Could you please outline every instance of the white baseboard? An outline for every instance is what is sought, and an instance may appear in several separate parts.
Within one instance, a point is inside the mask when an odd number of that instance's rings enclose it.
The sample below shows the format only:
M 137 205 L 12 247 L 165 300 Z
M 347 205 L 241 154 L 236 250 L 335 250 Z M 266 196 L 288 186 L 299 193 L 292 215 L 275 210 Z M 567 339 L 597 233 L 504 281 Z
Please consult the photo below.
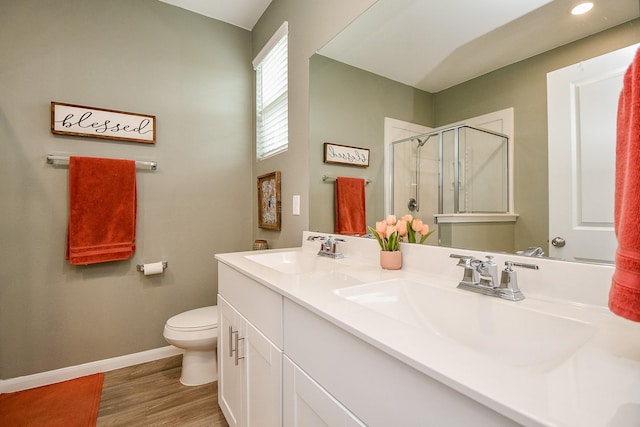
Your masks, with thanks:
M 168 346 L 132 354 L 87 363 L 83 364 L 30 375 L 13 378 L 6 380 L 0 380 L 0 393 L 12 392 L 46 385 L 68 380 L 101 372 L 105 372 L 177 355 L 182 354 L 183 350 L 173 346 Z

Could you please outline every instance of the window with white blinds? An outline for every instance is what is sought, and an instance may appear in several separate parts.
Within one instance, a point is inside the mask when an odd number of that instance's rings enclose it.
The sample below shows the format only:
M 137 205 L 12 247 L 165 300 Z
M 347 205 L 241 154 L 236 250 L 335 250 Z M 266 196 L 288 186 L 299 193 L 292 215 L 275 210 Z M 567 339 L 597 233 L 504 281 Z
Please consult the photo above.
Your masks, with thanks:
M 253 65 L 256 72 L 256 158 L 261 160 L 285 151 L 288 147 L 288 25 L 286 21 L 278 30 L 254 60 Z

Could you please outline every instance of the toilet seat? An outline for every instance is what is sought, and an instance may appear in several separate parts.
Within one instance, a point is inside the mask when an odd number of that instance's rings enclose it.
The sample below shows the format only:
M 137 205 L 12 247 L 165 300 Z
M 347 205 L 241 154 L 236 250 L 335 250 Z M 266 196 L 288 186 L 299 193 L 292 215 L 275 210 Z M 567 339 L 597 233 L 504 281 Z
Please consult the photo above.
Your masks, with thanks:
M 218 325 L 218 306 L 209 306 L 187 311 L 176 315 L 167 320 L 165 327 L 175 331 L 201 331 L 213 329 L 217 329 Z

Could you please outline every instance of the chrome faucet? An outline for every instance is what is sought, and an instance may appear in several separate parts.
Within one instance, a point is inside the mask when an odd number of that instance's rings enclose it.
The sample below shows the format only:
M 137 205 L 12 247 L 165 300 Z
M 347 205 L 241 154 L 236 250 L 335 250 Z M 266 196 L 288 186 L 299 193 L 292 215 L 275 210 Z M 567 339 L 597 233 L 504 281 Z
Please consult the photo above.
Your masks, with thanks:
M 497 264 L 493 260 L 493 256 L 487 255 L 485 261 L 475 260 L 471 260 L 471 265 L 476 267 L 475 268 L 478 272 L 480 277 L 479 284 L 481 285 L 488 286 L 494 288 L 499 286 L 498 277 L 498 268 Z
M 318 240 L 322 240 L 322 241 L 318 255 L 327 257 L 335 259 L 339 259 L 345 256 L 340 252 L 339 247 L 339 243 L 346 241 L 343 239 L 329 236 L 328 238 L 321 236 L 310 236 L 306 239 L 313 241 Z
M 473 257 L 451 254 L 450 257 L 460 259 L 457 265 L 464 268 L 463 278 L 457 288 L 513 301 L 518 301 L 525 298 L 518 286 L 516 272 L 512 266 L 534 269 L 538 269 L 538 265 L 508 261 L 504 262 L 506 267 L 502 272 L 498 282 L 498 274 L 497 265 L 493 260 L 493 256 L 486 256 L 486 260 L 480 260 Z
M 525 250 L 516 252 L 517 255 L 520 255 L 532 257 L 541 257 L 545 254 L 544 253 L 543 249 L 540 247 L 529 247 Z

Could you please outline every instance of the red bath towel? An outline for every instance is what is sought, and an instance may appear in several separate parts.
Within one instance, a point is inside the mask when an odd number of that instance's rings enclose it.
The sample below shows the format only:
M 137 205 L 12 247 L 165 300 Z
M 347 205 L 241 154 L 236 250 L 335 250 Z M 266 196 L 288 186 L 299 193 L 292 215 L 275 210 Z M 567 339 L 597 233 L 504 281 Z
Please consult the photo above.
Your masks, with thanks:
M 336 234 L 357 235 L 363 235 L 367 233 L 366 222 L 365 187 L 365 179 L 345 177 L 337 177 L 335 184 L 335 224 L 334 231 Z
M 618 244 L 616 255 L 616 265 L 609 296 L 609 307 L 612 312 L 633 321 L 640 321 L 640 50 L 637 50 L 634 61 L 625 74 L 623 88 L 619 102 L 617 130 L 615 199 L 614 223 Z
M 134 161 L 83 157 L 71 157 L 69 163 L 69 212 L 66 259 L 73 265 L 89 264 L 127 259 L 131 257 L 135 250 L 136 216 L 137 204 L 136 181 L 136 167 Z

